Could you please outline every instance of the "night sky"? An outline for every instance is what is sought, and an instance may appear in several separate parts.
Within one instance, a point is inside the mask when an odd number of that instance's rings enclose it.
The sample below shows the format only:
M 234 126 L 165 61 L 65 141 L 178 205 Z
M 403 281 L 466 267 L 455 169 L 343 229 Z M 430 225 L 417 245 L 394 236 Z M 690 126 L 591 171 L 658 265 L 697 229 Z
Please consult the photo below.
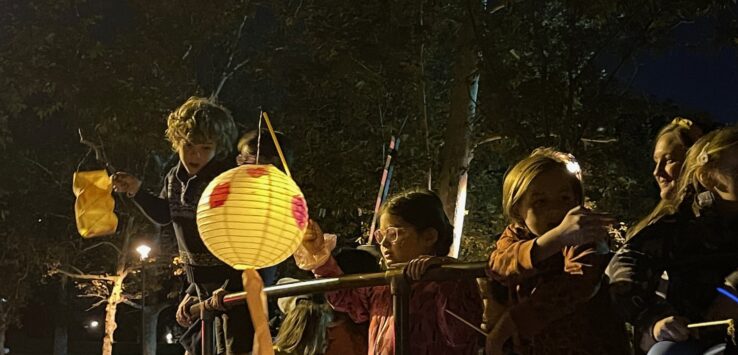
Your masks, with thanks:
M 716 34 L 715 22 L 704 20 L 693 24 L 683 24 L 674 30 L 674 35 L 677 45 L 667 50 L 659 52 L 641 53 L 637 56 L 638 67 L 632 82 L 633 89 L 661 100 L 671 100 L 681 108 L 693 112 L 704 112 L 710 115 L 712 119 L 726 123 L 738 123 L 738 52 L 735 47 L 723 42 L 712 41 Z M 618 76 L 623 80 L 628 80 L 632 77 L 634 68 L 632 66 Z

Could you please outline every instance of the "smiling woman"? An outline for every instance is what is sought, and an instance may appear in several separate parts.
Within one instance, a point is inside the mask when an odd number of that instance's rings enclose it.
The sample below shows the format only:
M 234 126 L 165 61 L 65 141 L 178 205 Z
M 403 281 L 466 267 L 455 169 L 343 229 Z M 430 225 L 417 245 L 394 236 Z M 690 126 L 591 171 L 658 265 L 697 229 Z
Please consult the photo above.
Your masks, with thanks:
M 685 118 L 678 117 L 660 130 L 656 138 L 656 143 L 654 147 L 653 158 L 655 165 L 653 174 L 660 188 L 660 195 L 662 199 L 666 198 L 672 194 L 687 150 L 694 142 L 702 136 L 702 130 L 690 120 Z
M 685 156 L 687 151 L 703 134 L 703 130 L 692 121 L 692 120 L 680 117 L 676 117 L 668 124 L 662 128 L 656 136 L 653 154 L 653 159 L 655 164 L 653 175 L 659 187 L 661 201 L 659 205 L 666 199 L 672 196 L 675 190 Z M 628 239 L 646 226 L 646 224 L 654 217 L 649 215 L 634 226 L 629 229 L 627 237 Z

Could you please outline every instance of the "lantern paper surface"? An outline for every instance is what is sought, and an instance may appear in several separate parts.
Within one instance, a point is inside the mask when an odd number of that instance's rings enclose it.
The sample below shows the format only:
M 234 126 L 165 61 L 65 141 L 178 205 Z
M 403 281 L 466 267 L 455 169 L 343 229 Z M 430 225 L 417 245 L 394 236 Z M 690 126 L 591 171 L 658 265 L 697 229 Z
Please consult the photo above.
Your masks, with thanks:
M 115 203 L 112 194 L 112 184 L 106 170 L 97 170 L 95 171 L 79 171 L 74 173 L 73 178 L 73 191 L 76 197 L 75 206 L 75 218 L 78 231 L 83 237 L 87 238 L 112 234 L 116 231 L 118 220 L 114 212 Z
M 197 224 L 203 242 L 212 253 L 221 260 L 236 269 L 259 268 L 275 265 L 292 255 L 301 242 L 307 226 L 308 219 L 307 206 L 303 195 L 296 183 L 281 171 L 272 165 L 243 165 L 220 174 L 210 183 L 202 194 L 197 210 Z

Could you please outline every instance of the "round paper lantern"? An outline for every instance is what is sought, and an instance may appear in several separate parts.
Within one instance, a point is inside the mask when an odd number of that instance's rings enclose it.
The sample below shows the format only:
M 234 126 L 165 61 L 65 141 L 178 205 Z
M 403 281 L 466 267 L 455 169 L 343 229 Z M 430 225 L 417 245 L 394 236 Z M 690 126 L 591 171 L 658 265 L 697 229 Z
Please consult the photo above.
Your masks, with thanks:
M 197 224 L 203 242 L 212 253 L 221 260 L 236 269 L 259 268 L 275 265 L 292 255 L 301 242 L 308 223 L 308 214 L 307 207 L 303 194 L 295 182 L 281 171 L 272 165 L 243 165 L 220 174 L 210 183 L 202 194 L 197 210 Z

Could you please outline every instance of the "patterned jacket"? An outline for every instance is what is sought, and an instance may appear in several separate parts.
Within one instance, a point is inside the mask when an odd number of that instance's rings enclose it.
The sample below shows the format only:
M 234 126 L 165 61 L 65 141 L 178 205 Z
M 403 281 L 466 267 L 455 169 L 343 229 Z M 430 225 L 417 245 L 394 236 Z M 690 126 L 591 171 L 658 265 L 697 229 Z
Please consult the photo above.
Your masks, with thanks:
M 241 272 L 230 267 L 211 254 L 204 244 L 199 234 L 196 222 L 197 205 L 202 194 L 209 183 L 222 172 L 234 167 L 234 163 L 229 163 L 225 160 L 219 160 L 214 158 L 195 175 L 190 177 L 180 162 L 168 172 L 165 178 L 163 188 L 158 196 L 143 190 L 134 196 L 134 201 L 142 212 L 153 222 L 160 225 L 172 225 L 177 241 L 180 258 L 184 264 L 189 283 L 223 284 L 225 280 L 230 280 L 227 289 L 231 291 L 239 291 L 242 287 Z M 273 267 L 259 270 L 266 286 L 273 284 L 277 269 Z M 192 294 L 194 289 L 187 292 Z

